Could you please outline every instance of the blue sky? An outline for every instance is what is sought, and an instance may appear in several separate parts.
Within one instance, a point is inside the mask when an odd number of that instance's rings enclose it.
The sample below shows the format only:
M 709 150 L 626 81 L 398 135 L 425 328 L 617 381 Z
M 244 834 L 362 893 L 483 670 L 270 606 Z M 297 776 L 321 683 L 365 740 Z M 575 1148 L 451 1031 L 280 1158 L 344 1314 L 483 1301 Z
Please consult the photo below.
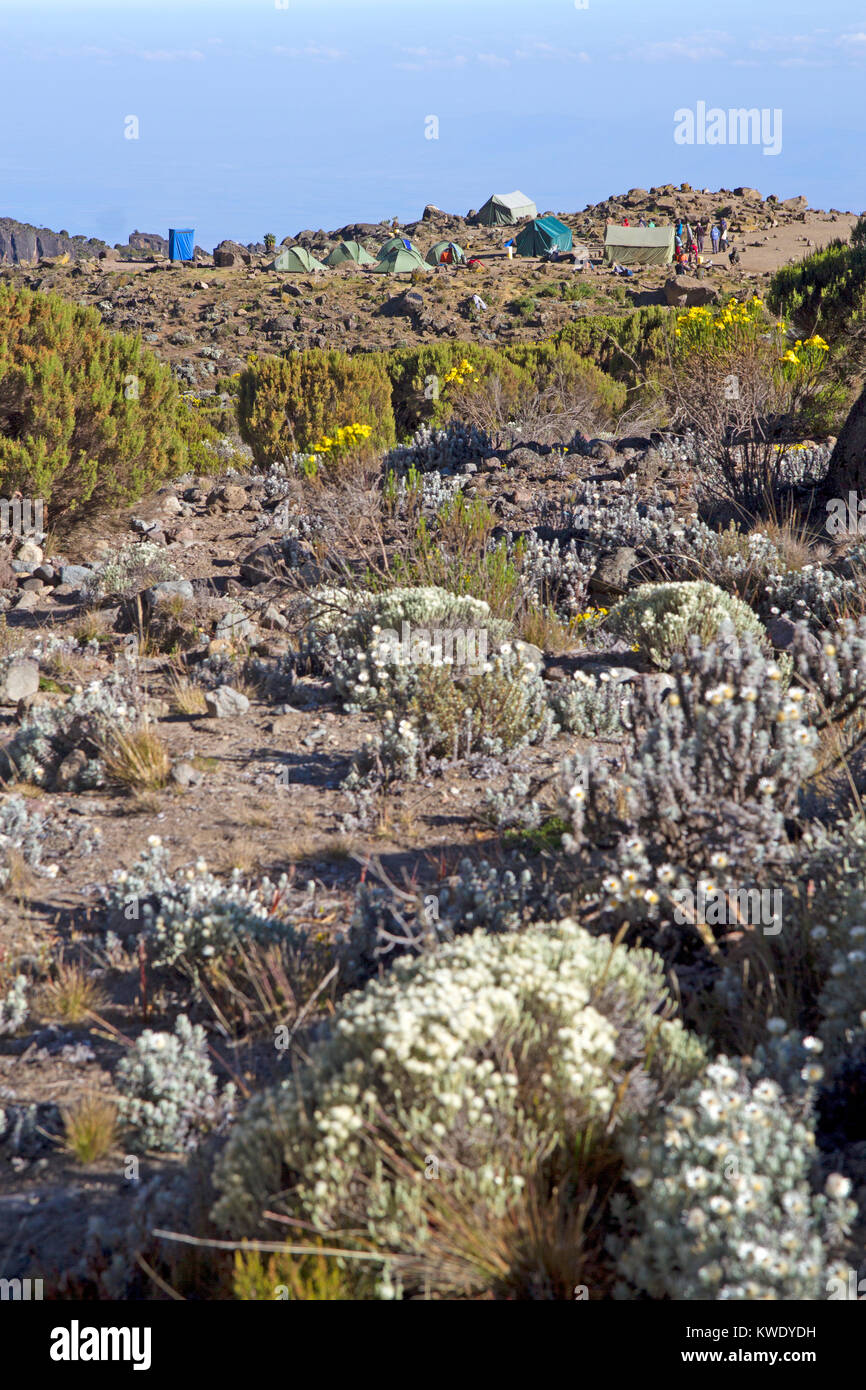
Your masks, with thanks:
M 495 191 L 521 188 L 545 210 L 571 211 L 632 186 L 685 181 L 715 189 L 744 183 L 783 197 L 804 193 L 814 205 L 860 212 L 864 205 L 864 81 L 866 77 L 866 0 L 815 5 L 797 0 L 728 0 L 716 8 L 663 0 L 589 0 L 584 9 L 569 0 L 215 0 L 0 0 L 0 84 L 4 109 L 0 161 L 0 215 L 121 242 L 134 229 L 166 233 L 168 226 L 194 226 L 198 243 L 208 248 L 226 236 L 244 241 L 396 215 L 411 221 L 428 201 L 463 214 Z M 674 142 L 674 112 L 697 104 L 782 110 L 782 152 L 765 156 L 760 145 L 680 145 Z M 138 139 L 125 139 L 128 116 L 138 120 Z M 427 139 L 431 116 L 438 120 L 438 139 Z

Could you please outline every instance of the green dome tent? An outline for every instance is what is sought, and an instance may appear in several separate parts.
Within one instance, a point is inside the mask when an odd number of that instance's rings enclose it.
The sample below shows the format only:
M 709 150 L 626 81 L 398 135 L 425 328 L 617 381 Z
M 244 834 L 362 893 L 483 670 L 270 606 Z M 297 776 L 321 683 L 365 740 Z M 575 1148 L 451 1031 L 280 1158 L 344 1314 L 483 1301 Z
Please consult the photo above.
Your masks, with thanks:
M 520 221 L 538 217 L 537 205 L 519 191 L 500 195 L 493 194 L 482 207 L 478 214 L 478 222 L 483 225 L 513 225 Z
M 412 251 L 420 255 L 418 248 L 414 246 L 410 239 L 399 236 L 393 236 L 386 241 L 380 248 L 377 254 L 377 259 L 381 260 L 386 255 L 393 249 L 402 249 Z
M 554 216 L 533 219 L 515 238 L 515 249 L 520 256 L 542 256 L 553 250 L 569 251 L 572 247 L 573 239 L 571 230 Z
M 430 268 L 415 249 L 407 250 L 403 245 L 393 247 L 383 256 L 379 260 L 370 273 L 388 273 L 395 274 L 412 272 L 418 270 L 429 272 Z
M 444 263 L 458 264 L 465 263 L 466 255 L 462 248 L 456 243 L 447 240 L 443 240 L 434 244 L 428 251 L 425 258 L 426 262 L 431 265 L 436 265 Z
M 326 268 L 304 248 L 300 246 L 293 246 L 285 249 L 276 257 L 272 269 L 283 272 L 309 272 Z
M 359 243 L 355 241 L 341 241 L 337 247 L 332 250 L 326 259 L 325 265 L 333 267 L 349 263 L 361 265 L 375 265 L 375 258 Z

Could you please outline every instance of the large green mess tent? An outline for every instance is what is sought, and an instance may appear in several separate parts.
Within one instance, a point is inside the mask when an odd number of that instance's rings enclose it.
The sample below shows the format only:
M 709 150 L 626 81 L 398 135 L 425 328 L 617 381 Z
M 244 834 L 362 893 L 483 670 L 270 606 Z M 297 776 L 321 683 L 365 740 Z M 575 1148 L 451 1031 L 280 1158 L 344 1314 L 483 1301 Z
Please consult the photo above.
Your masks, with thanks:
M 322 270 L 326 268 L 302 246 L 286 247 L 276 258 L 273 265 L 274 270 L 285 272 L 310 272 L 316 270 Z
M 416 250 L 409 250 L 402 245 L 392 247 L 385 255 L 383 255 L 372 269 L 371 273 L 390 273 L 395 274 L 412 272 L 418 270 L 429 272 L 430 268 Z
M 352 263 L 360 265 L 375 265 L 375 258 L 359 243 L 355 241 L 341 241 L 337 247 L 332 250 L 326 259 L 325 264 L 330 267 L 334 267 L 348 263 Z
M 385 256 L 395 249 L 402 249 L 412 251 L 420 255 L 420 251 L 414 245 L 409 238 L 405 238 L 395 235 L 387 240 L 380 248 L 377 254 L 377 259 L 381 260 Z
M 537 205 L 518 190 L 510 193 L 492 195 L 478 212 L 478 221 L 483 225 L 513 225 L 521 221 L 538 217 Z
M 443 240 L 434 244 L 428 251 L 425 258 L 428 264 L 433 265 L 444 264 L 460 264 L 465 262 L 466 258 L 464 250 L 456 243 L 447 240 Z
M 646 265 L 669 265 L 673 259 L 675 234 L 673 225 L 653 228 L 645 227 L 626 227 L 610 223 L 606 229 L 604 248 L 604 262 L 609 265 L 616 263 L 623 265 L 641 264 Z
M 515 238 L 515 249 L 520 256 L 542 256 L 553 250 L 569 251 L 572 247 L 573 239 L 571 230 L 554 216 L 533 219 Z

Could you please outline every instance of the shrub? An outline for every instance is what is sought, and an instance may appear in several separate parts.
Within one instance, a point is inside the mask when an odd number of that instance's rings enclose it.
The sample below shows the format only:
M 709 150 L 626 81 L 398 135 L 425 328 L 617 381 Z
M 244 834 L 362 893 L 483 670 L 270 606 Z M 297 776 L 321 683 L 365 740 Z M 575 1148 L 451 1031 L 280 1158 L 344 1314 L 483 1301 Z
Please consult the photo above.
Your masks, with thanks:
M 63 765 L 64 784 L 71 790 L 90 789 L 104 785 L 105 769 L 101 754 L 109 731 L 127 731 L 139 716 L 140 696 L 137 685 L 127 676 L 112 674 L 72 694 L 64 704 L 56 708 L 35 708 L 28 712 L 17 732 L 0 753 L 0 773 L 49 788 L 53 787 Z
M 192 974 L 236 952 L 246 940 L 266 944 L 293 937 L 289 923 L 272 915 L 272 906 L 283 894 L 289 882 L 284 877 L 276 885 L 265 879 L 255 890 L 244 889 L 238 869 L 227 884 L 215 877 L 202 859 L 183 873 L 171 875 L 168 865 L 168 854 L 158 836 L 152 836 L 145 851 L 130 870 L 120 870 L 107 893 L 109 907 L 122 912 L 131 902 L 140 910 L 143 928 L 149 940 L 154 965 L 171 968 L 183 962 Z
M 266 357 L 252 359 L 240 378 L 238 404 L 241 435 L 252 448 L 256 461 L 262 464 L 308 450 L 339 428 L 355 424 L 370 425 L 372 434 L 356 443 L 358 457 L 370 457 L 395 445 L 395 435 L 390 383 L 380 354 L 348 355 L 337 350 L 311 349 L 286 358 Z
M 444 663 L 428 664 L 403 668 L 404 679 L 389 686 L 391 707 L 381 713 L 380 735 L 369 740 L 362 748 L 344 785 L 353 788 L 359 785 L 373 785 L 399 778 L 411 781 L 440 764 L 480 756 L 498 757 L 541 741 L 557 731 L 548 706 L 546 685 L 529 656 L 505 643 L 480 670 L 460 676 Z
M 647 951 L 628 952 L 565 920 L 516 935 L 476 932 L 421 959 L 398 960 L 389 976 L 342 1000 L 330 1036 L 317 1045 L 300 1076 L 252 1099 L 229 1138 L 214 1175 L 221 1195 L 213 1212 L 216 1222 L 240 1237 L 259 1231 L 266 1208 L 312 1223 L 319 1233 L 346 1229 L 364 1232 L 362 1243 L 415 1261 L 435 1240 L 435 1227 L 425 1219 L 424 1165 L 431 1154 L 439 1164 L 443 1201 L 472 1205 L 482 1220 L 501 1221 L 533 1174 L 540 1171 L 552 1185 L 573 1170 L 576 1151 L 593 1147 L 590 1131 L 616 1115 L 643 1113 L 699 1067 L 702 1050 L 670 1017 L 660 963 Z M 457 1270 L 431 1259 L 424 1273 L 442 1291 L 479 1283 L 466 1251 Z
M 0 285 L 0 482 L 6 494 L 17 488 L 26 496 L 42 498 L 50 507 L 54 527 L 85 511 L 135 500 L 160 479 L 181 473 L 188 464 L 192 422 L 169 367 L 143 348 L 138 338 L 108 333 L 95 310 L 71 304 L 54 295 L 42 295 Z
M 795 810 L 800 787 L 813 768 L 817 736 L 805 720 L 807 701 L 802 690 L 786 689 L 782 672 L 747 635 L 739 644 L 700 649 L 694 639 L 685 659 L 675 658 L 675 686 L 658 709 L 647 689 L 636 683 L 626 712 L 630 731 L 622 751 L 621 771 L 593 758 L 567 770 L 564 811 L 571 819 L 574 834 L 565 847 L 587 853 L 598 864 L 597 847 L 604 846 L 609 873 L 601 884 L 607 903 L 619 913 L 646 921 L 670 906 L 669 895 L 684 874 L 693 891 L 697 874 L 719 883 L 722 869 L 741 887 L 786 863 L 787 843 L 783 817 Z
M 719 310 L 698 306 L 678 315 L 668 340 L 669 366 L 661 370 L 660 392 L 673 423 L 697 432 L 697 470 L 710 493 L 751 513 L 773 503 L 781 478 L 782 444 L 807 406 L 815 410 L 829 347 L 818 335 L 789 345 L 784 322 L 768 323 L 762 301 L 756 296 L 742 303 L 733 298 Z
M 637 1194 L 636 1236 L 619 1251 L 619 1271 L 627 1283 L 619 1287 L 617 1296 L 680 1300 L 824 1299 L 833 1269 L 831 1261 L 857 1210 L 846 1198 L 851 1184 L 834 1174 L 827 1185 L 830 1196 L 813 1196 L 808 1182 L 816 1151 L 812 1126 L 785 1097 L 779 1085 L 765 1078 L 752 1085 L 740 1064 L 721 1057 L 672 1106 L 654 1115 L 644 1135 L 632 1130 L 624 1139 L 628 1176 Z
M 27 997 L 28 983 L 26 976 L 20 974 L 15 977 L 6 993 L 0 997 L 0 1036 L 14 1034 L 22 1028 L 29 1015 L 29 1002 Z
M 638 645 L 643 655 L 664 671 L 670 668 L 672 655 L 686 651 L 689 638 L 694 637 L 704 646 L 719 636 L 723 626 L 728 625 L 736 636 L 750 634 L 760 639 L 766 635 L 763 625 L 749 606 L 716 586 L 703 581 L 642 585 L 617 603 L 607 616 L 606 625 L 613 633 L 630 639 Z
M 175 1152 L 195 1147 L 204 1132 L 224 1124 L 233 1110 L 235 1089 L 230 1083 L 219 1093 L 217 1080 L 210 1063 L 204 1029 L 182 1014 L 177 1018 L 174 1034 L 145 1030 L 137 1040 L 132 1050 L 121 1059 L 117 1073 L 117 1082 L 120 1093 L 118 1116 L 146 1149 Z

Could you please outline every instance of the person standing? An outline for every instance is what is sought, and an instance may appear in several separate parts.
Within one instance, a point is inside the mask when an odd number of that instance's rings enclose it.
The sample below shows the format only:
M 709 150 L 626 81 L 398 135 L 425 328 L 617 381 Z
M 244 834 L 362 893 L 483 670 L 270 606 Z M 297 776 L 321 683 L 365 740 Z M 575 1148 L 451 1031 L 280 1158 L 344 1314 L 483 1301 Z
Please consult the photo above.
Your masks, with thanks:
M 698 222 L 696 229 L 696 237 L 698 254 L 702 254 L 703 250 L 705 231 L 705 227 L 703 222 Z
M 720 221 L 719 225 L 720 231 L 720 246 L 722 253 L 728 250 L 728 225 L 727 220 L 723 217 Z
M 712 249 L 714 255 L 718 254 L 720 235 L 718 226 L 714 224 L 711 229 L 710 236 L 711 237 Z

